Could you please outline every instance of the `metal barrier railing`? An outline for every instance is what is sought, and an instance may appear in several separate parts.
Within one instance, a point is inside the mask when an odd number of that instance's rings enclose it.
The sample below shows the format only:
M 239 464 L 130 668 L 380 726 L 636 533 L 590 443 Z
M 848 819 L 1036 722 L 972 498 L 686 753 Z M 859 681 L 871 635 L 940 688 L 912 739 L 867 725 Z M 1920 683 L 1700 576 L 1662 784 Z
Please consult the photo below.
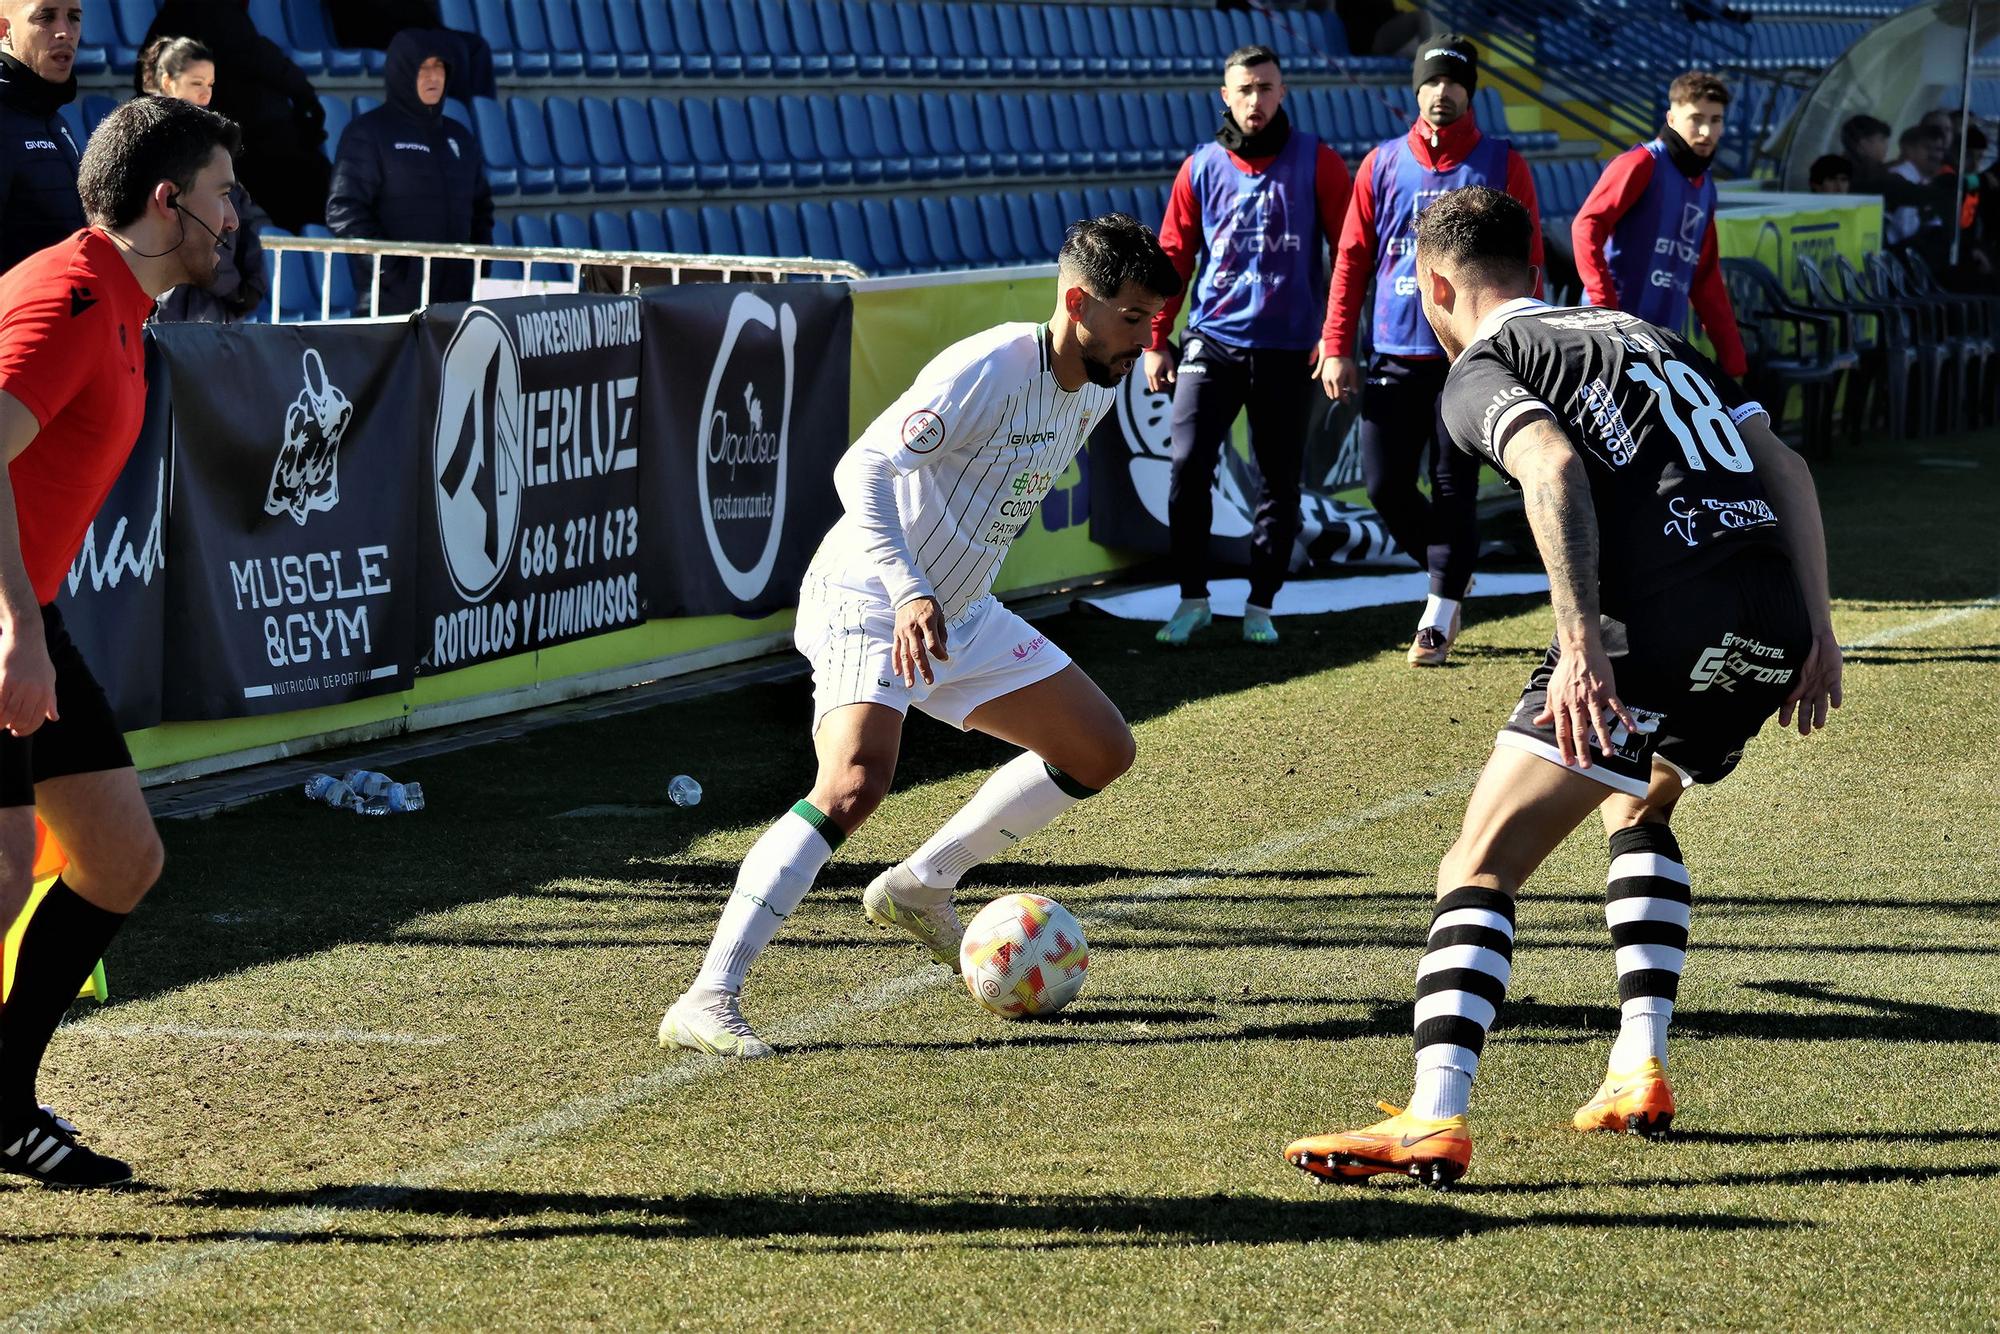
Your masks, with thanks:
M 270 295 L 272 323 L 284 321 L 284 253 L 293 252 L 319 256 L 319 319 L 334 319 L 332 297 L 333 264 L 350 256 L 372 257 L 364 311 L 371 316 L 379 310 L 382 260 L 393 256 L 422 260 L 420 306 L 429 304 L 432 263 L 438 260 L 469 260 L 478 263 L 477 275 L 490 277 L 485 268 L 490 263 L 519 264 L 526 279 L 538 264 L 569 265 L 575 285 L 581 289 L 585 268 L 618 269 L 620 292 L 633 290 L 633 273 L 658 274 L 662 283 L 860 279 L 867 276 L 863 269 L 847 261 L 753 256 L 700 255 L 565 248 L 393 242 L 354 239 L 264 235 L 263 246 L 275 254 Z

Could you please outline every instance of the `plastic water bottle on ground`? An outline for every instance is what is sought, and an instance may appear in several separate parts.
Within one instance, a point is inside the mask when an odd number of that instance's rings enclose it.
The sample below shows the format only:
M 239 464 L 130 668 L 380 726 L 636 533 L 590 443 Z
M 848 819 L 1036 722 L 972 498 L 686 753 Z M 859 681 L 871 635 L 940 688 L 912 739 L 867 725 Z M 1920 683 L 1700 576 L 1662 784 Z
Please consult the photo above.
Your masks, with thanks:
M 387 775 L 377 771 L 359 770 L 344 773 L 342 780 L 355 794 L 367 801 L 385 796 L 392 782 Z
M 672 778 L 668 784 L 667 795 L 672 804 L 678 807 L 691 807 L 699 804 L 702 796 L 702 789 L 700 784 L 690 776 L 682 774 Z

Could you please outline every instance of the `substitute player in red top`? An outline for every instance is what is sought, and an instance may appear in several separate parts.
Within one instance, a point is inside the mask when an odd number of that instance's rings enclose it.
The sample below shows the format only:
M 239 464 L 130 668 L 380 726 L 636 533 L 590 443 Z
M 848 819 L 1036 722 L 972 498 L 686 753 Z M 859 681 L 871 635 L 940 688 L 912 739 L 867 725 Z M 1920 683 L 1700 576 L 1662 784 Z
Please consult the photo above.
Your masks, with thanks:
M 1408 133 L 1372 148 L 1356 169 L 1354 189 L 1338 242 L 1325 322 L 1319 378 L 1328 396 L 1338 401 L 1360 395 L 1362 469 L 1369 499 L 1399 547 L 1428 568 L 1430 593 L 1407 659 L 1415 667 L 1442 666 L 1460 629 L 1460 603 L 1468 591 L 1477 557 L 1476 507 L 1480 461 L 1451 448 L 1438 427 L 1438 404 L 1449 369 L 1445 355 L 1421 311 L 1415 268 L 1415 229 L 1420 212 L 1451 189 L 1478 184 L 1505 191 L 1537 215 L 1536 195 L 1527 163 L 1506 140 L 1485 135 L 1470 109 L 1478 75 L 1476 47 L 1463 37 L 1446 34 L 1422 42 L 1413 61 L 1412 82 L 1419 114 Z M 1365 389 L 1357 356 L 1363 307 L 1373 282 L 1372 348 Z M 1538 221 L 1531 238 L 1538 294 L 1543 255 Z M 1415 479 L 1429 454 L 1431 492 L 1426 500 Z
M 75 1128 L 38 1103 L 35 1078 L 51 1035 L 109 941 L 161 873 L 163 852 L 129 754 L 106 698 L 51 605 L 90 525 L 130 454 L 142 424 L 146 395 L 142 330 L 159 294 L 185 282 L 204 287 L 214 281 L 222 248 L 238 222 L 230 202 L 239 132 L 229 120 L 187 102 L 143 97 L 119 107 L 99 125 L 80 164 L 79 192 L 90 226 L 0 275 L 0 517 L 0 924 L 11 924 L 30 892 L 37 812 L 68 855 L 68 864 L 23 933 L 12 990 L 0 1015 L 0 1169 L 63 1186 L 102 1186 L 130 1179 L 130 1166 L 78 1144 Z
M 1608 165 L 1571 224 L 1575 259 L 1589 305 L 1624 311 L 1650 323 L 1681 333 L 1691 303 L 1725 373 L 1740 380 L 1748 369 L 1745 352 L 1720 267 L 1714 221 L 1717 191 L 1709 165 L 1721 141 L 1730 93 L 1713 73 L 1684 72 L 1670 85 L 1667 121 L 1659 136 L 1620 155 Z
M 1181 304 L 1175 296 L 1155 318 L 1144 367 L 1149 391 L 1173 394 L 1169 513 L 1172 557 L 1182 589 L 1178 609 L 1155 638 L 1176 647 L 1210 623 L 1207 579 L 1214 479 L 1222 448 L 1237 416 L 1248 408 L 1250 443 L 1263 482 L 1255 519 L 1243 638 L 1250 643 L 1276 643 L 1270 610 L 1286 576 L 1300 525 L 1300 477 L 1324 286 L 1323 247 L 1338 232 L 1350 190 L 1349 171 L 1336 151 L 1290 124 L 1282 105 L 1286 93 L 1278 58 L 1268 47 L 1237 48 L 1225 60 L 1221 93 L 1224 110 L 1215 138 L 1185 159 L 1175 179 L 1159 241 L 1184 283 L 1195 279 L 1196 260 L 1205 254 L 1178 360 L 1168 339 Z

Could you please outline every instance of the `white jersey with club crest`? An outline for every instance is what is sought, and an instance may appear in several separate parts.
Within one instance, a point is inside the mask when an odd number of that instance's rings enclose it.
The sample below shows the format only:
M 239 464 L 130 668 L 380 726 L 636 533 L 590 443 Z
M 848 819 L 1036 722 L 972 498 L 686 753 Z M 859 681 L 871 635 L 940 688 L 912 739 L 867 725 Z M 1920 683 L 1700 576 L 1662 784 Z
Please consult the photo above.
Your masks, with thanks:
M 813 560 L 813 573 L 849 585 L 878 583 L 892 608 L 926 595 L 937 599 L 949 623 L 988 595 L 1007 551 L 1116 398 L 1114 390 L 1089 384 L 1074 392 L 1061 388 L 1053 373 L 1049 329 L 1043 324 L 1008 322 L 967 338 L 939 353 L 898 400 L 878 416 L 842 458 L 835 477 L 846 511 L 824 538 Z

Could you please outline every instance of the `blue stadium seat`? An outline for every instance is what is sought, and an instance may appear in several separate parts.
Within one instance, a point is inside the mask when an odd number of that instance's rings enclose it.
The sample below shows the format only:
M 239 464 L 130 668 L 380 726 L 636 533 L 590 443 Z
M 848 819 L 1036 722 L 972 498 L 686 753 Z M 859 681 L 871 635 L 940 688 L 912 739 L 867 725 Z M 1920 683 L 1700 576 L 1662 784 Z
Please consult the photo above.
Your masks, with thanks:
M 918 217 L 931 253 L 931 266 L 944 271 L 960 270 L 978 265 L 973 252 L 967 248 L 967 238 L 955 232 L 947 200 L 941 197 L 931 196 L 918 201 Z M 903 220 L 899 214 L 899 232 Z
M 484 268 L 484 276 L 495 279 L 509 281 L 519 280 L 523 274 L 523 268 L 517 261 L 487 261 Z M 509 247 L 518 244 L 511 218 L 502 217 L 495 221 L 493 242 L 496 246 Z
M 645 49 L 650 56 L 653 74 L 662 77 L 709 77 L 716 73 L 714 62 L 708 53 L 698 23 L 685 42 L 677 33 L 675 18 L 670 12 L 667 0 L 639 0 L 638 16 Z M 629 9 L 629 0 L 608 0 L 615 23 L 621 7 Z
M 550 219 L 556 244 L 564 249 L 592 249 L 591 229 L 582 217 L 568 212 L 558 212 Z
M 546 47 L 532 50 L 526 49 L 517 42 L 508 15 L 509 0 L 472 0 L 479 34 L 485 38 L 492 50 L 496 75 L 505 75 L 544 76 L 550 72 L 551 64 Z
M 1107 187 L 1091 186 L 1083 190 L 1083 206 L 1085 215 L 1091 217 L 1099 217 L 1119 210 Z
M 892 164 L 906 162 L 911 180 L 922 181 L 935 179 L 939 166 L 937 158 L 922 151 L 928 145 L 909 145 L 888 97 L 881 94 L 866 94 L 863 99 L 867 108 L 869 126 L 885 168 L 885 180 L 898 179 L 891 174 Z
M 508 0 L 508 19 L 513 38 L 517 73 L 522 75 L 549 74 L 564 76 L 579 76 L 583 70 L 582 54 L 574 48 L 559 49 L 554 46 L 548 33 L 541 0 Z
M 714 104 L 717 127 L 723 151 L 732 163 L 744 167 L 749 174 L 742 184 L 785 185 L 790 183 L 791 169 L 789 161 L 767 159 L 759 150 L 745 103 L 741 98 L 718 98 Z
M 81 113 L 85 139 L 79 141 L 79 148 L 94 133 L 97 127 L 119 104 L 119 100 L 105 94 L 93 93 L 82 98 Z
M 541 106 L 542 116 L 536 116 L 534 104 L 523 98 L 515 98 L 508 106 L 515 127 L 517 144 L 525 160 L 535 160 L 524 125 L 535 121 L 545 130 L 545 138 L 538 150 L 547 154 L 556 169 L 558 192 L 577 193 L 598 189 L 624 189 L 625 177 L 622 167 L 605 169 L 601 176 L 596 167 L 576 104 L 568 98 L 550 98 Z
M 910 169 L 907 160 L 898 153 L 894 155 L 885 154 L 876 140 L 865 95 L 842 93 L 835 98 L 838 119 L 846 153 L 855 166 L 855 181 L 862 184 L 884 181 L 894 183 L 909 179 Z
M 1041 176 L 1052 170 L 1048 155 L 1041 145 L 1045 142 L 1034 138 L 1035 128 L 1028 95 L 1019 93 L 1000 94 L 998 100 L 1007 143 L 1019 162 L 1021 173 L 1030 176 Z
M 543 0 L 543 15 L 547 37 L 558 74 L 582 74 L 592 78 L 616 77 L 619 72 L 619 54 L 612 44 L 602 4 L 595 10 L 592 21 L 598 25 L 597 41 L 587 40 L 580 24 L 576 0 Z
M 831 209 L 824 200 L 810 199 L 801 202 L 798 207 L 799 222 L 803 236 L 804 254 L 808 257 L 823 259 L 838 258 L 838 244 L 833 225 Z
M 558 77 L 579 77 L 587 72 L 610 73 L 601 63 L 592 63 L 581 45 L 570 0 L 511 0 L 513 29 L 518 45 L 523 48 L 537 41 L 544 43 L 550 55 L 552 74 Z M 591 53 L 602 56 L 610 53 Z
M 762 185 L 817 185 L 824 173 L 817 161 L 801 162 L 793 155 L 785 138 L 775 102 L 768 96 L 757 94 L 744 100 L 743 107 L 751 140 L 751 151 L 762 163 Z
M 282 0 L 249 0 L 248 9 L 253 24 L 261 34 L 285 50 L 296 65 L 310 77 L 327 73 L 324 53 L 316 49 L 302 49 L 293 41 L 286 25 Z
M 932 245 L 928 227 L 919 200 L 908 196 L 898 196 L 889 207 L 895 246 L 908 272 L 930 272 L 942 267 Z M 870 218 L 871 206 L 880 206 L 882 201 L 871 198 L 863 201 L 863 218 Z M 871 231 L 876 230 L 876 223 L 871 219 Z
M 656 209 L 635 209 L 629 214 L 628 222 L 634 250 L 651 253 L 665 253 L 671 250 L 662 214 Z
M 1091 216 L 1087 203 L 1081 190 L 1069 188 L 1056 191 L 1056 199 L 1059 210 L 1063 216 L 1065 229 L 1071 223 Z
M 598 97 L 586 96 L 579 100 L 578 105 L 596 173 L 615 167 L 622 177 L 625 188 L 637 191 L 656 191 L 663 187 L 663 172 L 657 160 L 657 147 L 653 145 L 650 156 L 634 158 L 627 144 L 612 104 Z M 599 189 L 618 188 L 600 184 Z
M 867 79 L 884 74 L 885 62 L 875 44 L 863 13 L 859 32 L 852 26 L 854 17 L 849 11 L 850 0 L 811 0 L 813 23 L 821 45 L 830 53 L 848 53 L 855 63 L 849 73 L 857 73 Z M 840 73 L 838 56 L 829 56 L 836 61 L 835 72 Z
M 893 0 L 892 4 L 880 0 L 869 0 L 871 8 L 877 12 L 877 29 L 880 34 L 885 17 L 894 23 L 901 49 L 909 56 L 911 74 L 921 77 L 935 77 L 943 72 L 943 57 L 932 48 L 924 28 L 921 9 L 911 0 Z
M 959 254 L 959 267 L 991 267 L 996 261 L 996 254 L 987 237 L 987 231 L 978 200 L 970 196 L 956 195 L 947 200 L 926 200 L 925 204 L 942 203 L 943 218 L 932 217 L 934 238 L 941 233 L 955 241 Z
M 1009 62 L 1016 77 L 1033 77 L 1043 72 L 1046 41 L 1037 18 L 1035 31 L 1040 42 L 1030 36 L 1023 16 L 1024 6 L 1003 1 L 993 6 L 993 21 L 1000 43 L 1000 48 Z
M 950 111 L 951 103 L 963 99 L 938 93 L 926 93 L 919 96 L 897 94 L 895 101 L 899 114 L 914 115 L 914 123 L 922 128 L 931 149 L 939 158 L 939 176 L 948 179 L 964 177 L 968 169 L 968 157 L 957 138 Z M 913 122 L 905 121 L 906 127 Z
M 849 154 L 841 126 L 836 98 L 824 95 L 809 97 L 788 94 L 780 98 L 781 117 L 785 118 L 788 140 L 792 135 L 792 119 L 796 113 L 807 115 L 816 155 L 822 161 L 825 183 L 832 186 L 844 186 L 856 182 L 869 183 L 880 179 L 880 165 L 875 163 L 856 163 Z
M 630 251 L 635 249 L 629 221 L 625 213 L 604 209 L 592 211 L 589 222 L 591 244 L 593 248 L 610 251 Z
M 740 249 L 736 252 L 747 256 L 775 257 L 775 243 L 768 226 L 765 210 L 761 205 L 744 203 L 734 206 L 730 214 Z
M 493 98 L 474 98 L 472 108 L 474 133 L 480 144 L 485 172 L 491 189 L 496 195 L 548 193 L 554 189 L 554 171 L 537 169 L 522 170 L 514 148 L 512 133 L 505 114 Z
M 775 110 L 785 151 L 793 165 L 793 182 L 802 187 L 852 183 L 852 166 L 845 162 L 829 163 L 821 152 L 806 100 L 796 95 L 786 94 L 775 99 Z
M 1061 200 L 1054 191 L 1045 191 L 1033 196 L 1038 232 L 1039 252 L 1052 262 L 1061 248 L 1069 224 L 1075 220 L 1073 215 L 1066 211 Z
M 351 119 L 351 111 L 347 98 L 336 94 L 320 93 L 318 99 L 323 109 L 327 151 L 330 157 L 337 155 L 340 139 Z
M 717 255 L 739 255 L 744 254 L 729 209 L 719 204 L 700 207 L 699 216 L 701 228 L 701 250 L 705 253 Z
M 530 190 L 528 172 L 533 171 L 539 179 L 545 177 L 548 183 L 544 188 L 569 193 L 589 189 L 588 172 L 559 172 L 548 141 L 546 125 L 539 105 L 522 97 L 508 102 L 506 113 L 517 158 L 522 167 L 522 188 L 524 193 L 540 193 Z
M 964 12 L 965 24 L 970 26 L 969 49 L 978 51 L 985 62 L 985 71 L 990 77 L 1009 78 L 1017 73 L 1016 58 L 1007 51 L 1001 34 L 995 5 L 989 0 L 975 0 L 954 8 Z
M 893 78 L 909 78 L 913 71 L 909 54 L 903 50 L 892 7 L 877 0 L 842 0 L 842 10 L 850 40 L 856 43 L 857 52 L 861 50 L 862 33 L 867 33 L 868 48 L 880 61 L 879 71 Z
M 539 215 L 523 214 L 516 217 L 514 243 L 522 247 L 552 249 L 558 244 L 548 218 Z M 567 280 L 571 275 L 571 266 L 552 262 L 540 262 L 532 265 L 529 276 L 532 280 L 552 282 Z
M 680 207 L 669 207 L 662 212 L 668 236 L 670 252 L 679 254 L 694 255 L 706 254 L 706 245 L 702 236 L 698 214 L 692 208 Z
M 905 243 L 893 211 L 888 203 L 878 198 L 863 199 L 861 206 L 862 221 L 874 246 L 875 263 L 883 273 L 908 273 L 920 271 L 915 257 Z M 907 197 L 901 197 L 898 202 L 910 206 L 915 202 Z M 928 255 L 927 248 L 922 246 L 919 238 L 918 254 Z M 919 216 L 917 226 L 922 224 Z
M 770 61 L 770 72 L 779 78 L 796 79 L 805 71 L 803 57 L 792 36 L 786 7 L 781 0 L 732 0 L 732 12 L 739 41 L 748 49 L 753 40 Z
M 956 80 L 969 76 L 984 77 L 988 69 L 987 62 L 971 47 L 970 16 L 961 3 L 943 4 L 922 2 L 917 8 L 921 37 L 925 47 L 938 56 L 940 76 Z M 967 27 L 964 42 L 954 30 L 953 10 Z
M 686 141 L 697 170 L 697 187 L 706 188 L 723 185 L 749 186 L 757 183 L 759 173 L 757 163 L 733 158 L 725 149 L 717 115 L 716 104 L 704 99 L 679 99 L 680 118 L 686 129 Z M 674 104 L 672 99 L 654 99 L 656 129 L 660 129 L 663 154 L 667 151 L 667 140 L 658 109 L 663 102 L 671 108 Z
M 264 253 L 268 280 L 277 292 L 279 317 L 288 323 L 317 318 L 317 301 L 313 292 L 313 283 L 303 253 L 294 251 L 281 253 L 267 248 Z M 261 234 L 268 238 L 291 237 L 294 233 L 272 224 L 264 228 Z M 277 281 L 281 273 L 282 283 Z
M 1026 195 L 1010 195 L 1000 199 L 988 196 L 982 198 L 982 210 L 991 204 L 999 204 L 1004 215 L 1005 233 L 1011 247 L 1005 257 L 1016 263 L 1040 263 L 1046 258 L 1040 242 L 1040 226 L 1036 217 L 1033 197 Z M 987 230 L 989 238 L 998 250 L 1002 232 L 989 218 Z
M 835 199 L 830 206 L 836 248 L 832 257 L 845 260 L 858 266 L 865 272 L 872 274 L 884 271 L 876 256 L 866 221 L 857 202 L 849 199 Z M 893 234 L 888 240 L 893 244 Z
M 147 32 L 158 11 L 158 0 L 116 0 L 112 7 L 111 21 L 121 44 L 136 48 L 143 44 Z
M 766 206 L 765 211 L 772 248 L 770 254 L 785 258 L 803 258 L 808 256 L 798 205 L 790 202 L 772 202 Z
M 805 0 L 778 0 L 788 10 L 788 23 L 794 43 L 800 53 L 804 72 L 808 78 L 850 76 L 856 72 L 857 62 L 853 52 L 844 48 L 844 30 L 831 39 L 821 26 L 822 7 Z M 833 9 L 836 23 L 838 11 Z
M 595 62 L 606 56 L 611 60 L 617 77 L 650 77 L 654 71 L 639 11 L 627 0 L 574 0 L 578 33 L 586 53 L 587 69 L 594 74 L 600 68 Z M 679 73 L 677 61 L 673 69 L 662 74 Z
M 1027 141 L 1040 145 L 1046 175 L 1063 176 L 1086 167 L 1090 159 L 1089 149 L 1079 146 L 1074 152 L 1058 146 L 1075 142 L 1079 137 L 1070 127 L 1059 124 L 1056 105 L 1051 94 L 1032 93 L 1024 95 L 1030 135 Z
M 1048 7 L 1044 15 L 1052 48 L 1060 55 L 1062 72 L 1069 77 L 1082 77 L 1097 69 L 1118 77 L 1130 74 L 1130 61 L 1128 57 L 1113 55 L 1103 50 L 1092 12 L 1085 7 L 1064 5 Z
M 1022 167 L 1021 155 L 1015 150 L 1008 137 L 1002 100 L 994 94 L 978 94 L 971 98 L 977 143 L 990 172 L 997 175 L 1010 176 L 1020 173 Z
M 1161 72 L 1155 68 L 1153 53 L 1140 40 L 1132 10 L 1121 5 L 1099 10 L 1094 16 L 1103 26 L 1108 45 L 1123 56 L 1131 73 L 1143 75 L 1154 75 Z
M 662 164 L 666 189 L 687 190 L 702 186 L 714 187 L 727 184 L 727 168 L 720 165 L 705 169 L 693 151 L 684 126 L 680 103 L 675 99 L 657 97 L 640 104 L 636 99 L 620 98 L 618 104 L 622 121 L 635 113 L 627 109 L 626 103 L 642 108 Z M 628 150 L 639 132 L 633 129 L 628 137 Z
M 987 144 L 979 116 L 979 106 L 989 100 L 983 93 L 961 93 L 944 98 L 956 148 L 966 156 L 966 171 L 968 175 L 983 177 L 995 174 L 996 168 L 994 157 Z
M 1170 94 L 1162 96 L 1163 112 L 1168 122 L 1168 141 L 1177 148 L 1180 156 L 1185 157 L 1209 137 L 1195 119 L 1194 108 L 1187 98 Z
M 685 62 L 695 52 L 704 52 L 710 67 L 708 72 L 719 78 L 740 78 L 746 73 L 742 51 L 737 48 L 732 27 L 728 22 L 726 11 L 719 5 L 710 6 L 716 16 L 715 23 L 704 23 L 703 7 L 698 0 L 666 0 L 674 35 Z

